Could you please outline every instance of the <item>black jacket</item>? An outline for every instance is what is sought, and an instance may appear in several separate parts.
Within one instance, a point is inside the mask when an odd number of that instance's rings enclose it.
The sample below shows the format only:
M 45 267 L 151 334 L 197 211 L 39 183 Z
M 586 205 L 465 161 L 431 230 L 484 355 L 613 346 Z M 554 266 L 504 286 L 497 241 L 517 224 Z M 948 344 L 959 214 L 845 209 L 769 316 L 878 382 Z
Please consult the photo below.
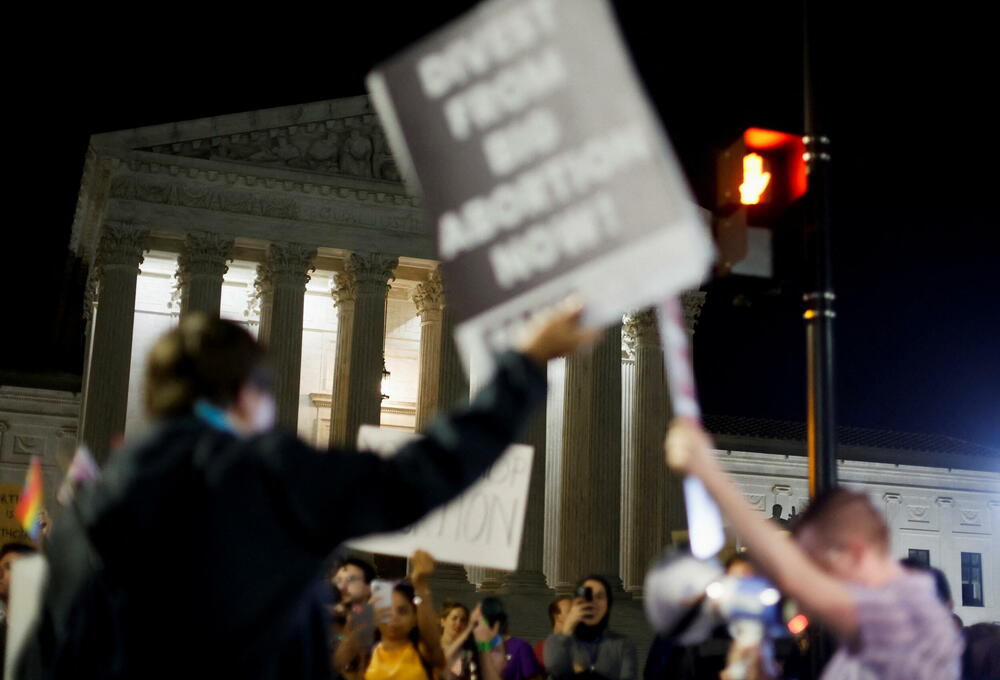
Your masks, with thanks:
M 277 432 L 243 440 L 192 417 L 164 422 L 153 434 L 113 459 L 99 483 L 80 494 L 74 510 L 65 512 L 48 543 L 53 575 L 46 602 L 47 618 L 41 646 L 49 677 L 168 678 L 328 678 L 330 662 L 315 585 L 325 559 L 341 543 L 353 537 L 403 528 L 462 492 L 489 468 L 516 436 L 546 391 L 545 372 L 521 354 L 509 353 L 499 357 L 497 375 L 469 406 L 437 420 L 422 437 L 390 459 L 352 451 L 318 452 L 289 433 Z

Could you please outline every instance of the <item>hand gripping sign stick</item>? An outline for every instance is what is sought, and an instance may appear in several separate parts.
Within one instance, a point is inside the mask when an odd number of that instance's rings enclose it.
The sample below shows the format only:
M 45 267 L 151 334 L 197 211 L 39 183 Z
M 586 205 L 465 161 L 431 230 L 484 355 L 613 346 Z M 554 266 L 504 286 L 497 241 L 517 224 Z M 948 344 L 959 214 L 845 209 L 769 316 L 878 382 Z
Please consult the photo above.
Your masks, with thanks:
M 670 296 L 661 305 L 658 311 L 659 328 L 664 350 L 665 367 L 674 417 L 691 418 L 700 422 L 701 417 L 690 355 L 688 337 L 684 324 L 680 301 L 676 296 Z M 693 476 L 686 476 L 683 482 L 690 548 L 695 558 L 706 559 L 718 554 L 725 542 L 722 520 L 719 510 L 700 480 Z

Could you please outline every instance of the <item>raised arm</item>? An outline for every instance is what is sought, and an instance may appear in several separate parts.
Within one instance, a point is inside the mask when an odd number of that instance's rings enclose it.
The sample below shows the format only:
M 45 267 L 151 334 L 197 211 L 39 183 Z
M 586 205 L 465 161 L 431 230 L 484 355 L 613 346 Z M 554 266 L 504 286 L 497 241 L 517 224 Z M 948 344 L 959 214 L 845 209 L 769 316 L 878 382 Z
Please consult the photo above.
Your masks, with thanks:
M 370 606 L 359 613 L 350 615 L 342 637 L 337 643 L 332 654 L 332 665 L 338 675 L 351 680 L 362 678 L 368 663 L 374 641 L 375 625 Z
M 491 627 L 482 615 L 481 606 L 477 605 L 470 617 L 472 632 L 477 648 L 476 658 L 483 680 L 501 680 L 502 668 L 497 668 L 497 663 L 492 657 L 492 643 L 499 634 L 500 625 L 497 621 Z
M 579 308 L 559 312 L 527 337 L 518 349 L 498 356 L 496 374 L 470 405 L 438 418 L 422 436 L 405 446 L 395 455 L 385 459 L 373 454 L 348 451 L 317 452 L 286 435 L 276 434 L 257 439 L 258 457 L 264 461 L 265 475 L 273 467 L 270 486 L 289 515 L 303 527 L 306 538 L 320 550 L 328 551 L 351 537 L 400 529 L 415 522 L 431 510 L 453 499 L 483 475 L 519 434 L 535 407 L 544 399 L 547 383 L 544 367 L 549 359 L 561 356 L 593 340 L 595 334 L 579 328 Z
M 440 642 L 440 624 L 434 606 L 431 591 L 429 585 L 429 580 L 434 570 L 434 562 L 432 558 L 426 551 L 417 550 L 411 558 L 411 579 L 417 600 L 416 608 L 417 614 L 417 626 L 419 631 L 421 643 L 420 653 L 424 660 L 432 669 L 440 670 L 446 667 L 446 658 Z
M 469 624 L 464 631 L 457 636 L 444 650 L 447 664 L 449 668 L 460 656 L 467 640 L 473 634 L 474 623 L 470 620 Z
M 853 595 L 846 586 L 817 567 L 804 551 L 778 529 L 752 509 L 714 457 L 712 441 L 700 425 L 693 420 L 681 418 L 671 423 L 666 442 L 668 464 L 678 471 L 698 477 L 715 500 L 723 514 L 749 548 L 754 561 L 782 592 L 796 600 L 807 612 L 816 617 L 843 639 L 852 639 L 859 629 Z

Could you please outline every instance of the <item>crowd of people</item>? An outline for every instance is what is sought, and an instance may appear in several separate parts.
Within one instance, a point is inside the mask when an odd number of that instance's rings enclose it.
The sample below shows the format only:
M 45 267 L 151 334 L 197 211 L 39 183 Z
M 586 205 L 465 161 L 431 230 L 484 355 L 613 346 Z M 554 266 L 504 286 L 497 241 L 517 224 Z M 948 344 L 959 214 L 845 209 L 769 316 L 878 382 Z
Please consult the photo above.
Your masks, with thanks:
M 546 680 L 583 680 L 593 678 L 613 680 L 681 680 L 709 680 L 737 678 L 756 680 L 779 677 L 791 680 L 811 677 L 807 654 L 809 639 L 804 631 L 777 641 L 775 654 L 780 675 L 767 675 L 760 664 L 742 676 L 733 673 L 734 657 L 739 654 L 726 624 L 719 625 L 705 642 L 684 646 L 667 636 L 657 636 L 651 645 L 643 669 L 639 668 L 635 641 L 611 630 L 611 588 L 602 576 L 588 576 L 578 582 L 575 595 L 559 597 L 549 602 L 548 613 L 552 633 L 532 645 L 510 633 L 514 626 L 501 598 L 491 596 L 468 604 L 449 599 L 435 609 L 428 579 L 434 569 L 430 555 L 419 552 L 411 558 L 411 579 L 394 583 L 392 608 L 372 607 L 372 584 L 377 574 L 372 564 L 354 556 L 339 563 L 331 573 L 331 655 L 332 674 L 350 680 Z M 907 643 L 923 664 L 935 664 L 934 657 L 920 650 L 921 644 L 949 644 L 954 652 L 959 635 L 964 641 L 960 678 L 988 680 L 1000 674 L 1000 626 L 983 622 L 964 628 L 960 619 L 950 614 L 951 629 L 926 632 L 927 642 L 909 637 Z M 939 570 L 903 559 L 901 577 L 927 585 L 927 577 L 932 579 L 934 596 L 949 614 L 953 605 L 946 577 Z M 750 556 L 744 551 L 727 560 L 726 573 L 737 578 L 752 576 L 757 572 Z M 894 626 L 900 634 L 906 627 L 891 610 L 881 613 L 885 620 L 879 625 Z M 864 652 L 877 657 L 887 651 L 877 648 Z M 939 668 L 925 677 L 938 677 Z M 905 668 L 904 660 L 891 661 Z M 885 673 L 867 677 L 893 677 Z M 951 662 L 959 663 L 957 652 Z
M 238 324 L 193 314 L 154 345 L 147 367 L 145 402 L 156 429 L 111 458 L 99 479 L 81 483 L 44 540 L 49 579 L 39 599 L 40 620 L 9 668 L 9 678 L 187 678 L 399 680 L 624 680 L 695 677 L 752 680 L 803 677 L 791 662 L 775 667 L 750 648 L 728 649 L 720 666 L 684 663 L 691 656 L 665 630 L 640 670 L 635 642 L 611 628 L 614 588 L 600 575 L 584 576 L 573 594 L 548 604 L 552 632 L 543 640 L 522 640 L 502 598 L 435 604 L 431 587 L 434 559 L 420 550 L 411 556 L 408 579 L 382 582 L 369 562 L 346 559 L 324 578 L 330 556 L 350 538 L 402 529 L 462 492 L 482 476 L 515 439 L 546 392 L 546 362 L 588 346 L 597 334 L 581 328 L 578 305 L 541 318 L 512 351 L 498 355 L 492 378 L 469 404 L 441 417 L 391 458 L 349 450 L 317 451 L 274 426 L 273 380 L 264 349 Z M 665 443 L 668 464 L 680 473 L 699 477 L 747 549 L 751 565 L 838 639 L 839 648 L 822 673 L 825 680 L 981 680 L 997 676 L 1000 627 L 983 623 L 961 631 L 931 577 L 892 558 L 885 521 L 864 495 L 841 489 L 815 499 L 797 518 L 790 534 L 752 510 L 713 456 L 711 439 L 695 420 L 673 421 Z M 0 556 L 0 591 L 6 604 L 11 563 L 25 551 L 8 545 Z
M 602 678 L 609 680 L 637 680 L 637 648 L 632 640 L 611 630 L 611 588 L 602 576 L 589 576 L 579 581 L 575 596 L 553 599 L 548 610 L 553 633 L 534 644 L 511 634 L 512 623 L 502 598 L 490 596 L 469 605 L 452 600 L 446 601 L 435 611 L 429 580 L 434 568 L 432 556 L 420 551 L 412 555 L 409 579 L 392 583 L 392 604 L 385 608 L 373 592 L 376 571 L 370 563 L 353 556 L 334 567 L 330 581 L 334 604 L 330 604 L 332 673 L 348 680 L 543 680 L 547 678 Z

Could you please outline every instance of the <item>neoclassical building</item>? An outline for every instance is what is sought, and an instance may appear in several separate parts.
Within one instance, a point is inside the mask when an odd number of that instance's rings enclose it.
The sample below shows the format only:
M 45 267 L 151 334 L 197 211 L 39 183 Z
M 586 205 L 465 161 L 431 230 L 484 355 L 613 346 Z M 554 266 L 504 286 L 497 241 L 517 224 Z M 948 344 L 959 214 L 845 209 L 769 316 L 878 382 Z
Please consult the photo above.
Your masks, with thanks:
M 243 322 L 269 349 L 275 369 L 279 422 L 320 447 L 351 443 L 361 423 L 419 430 L 439 409 L 468 397 L 469 385 L 452 342 L 447 296 L 437 267 L 433 234 L 423 221 L 418 200 L 406 194 L 368 98 L 354 97 L 94 135 L 88 150 L 70 246 L 88 264 L 86 358 L 81 395 L 62 395 L 44 407 L 53 413 L 30 417 L 41 395 L 0 391 L 0 469 L 6 482 L 22 479 L 26 456 L 16 453 L 41 419 L 52 425 L 37 442 L 53 483 L 77 437 L 104 461 L 121 439 L 139 435 L 146 426 L 141 403 L 143 357 L 156 336 L 196 310 Z M 520 567 L 514 574 L 444 564 L 436 579 L 440 594 L 470 597 L 473 591 L 501 592 L 525 607 L 524 635 L 540 635 L 545 631 L 544 602 L 554 592 L 567 592 L 584 573 L 603 573 L 616 579 L 620 599 L 640 600 L 645 567 L 685 526 L 679 486 L 663 467 L 661 442 L 669 411 L 659 338 L 651 312 L 637 312 L 607 331 L 593 352 L 549 365 L 550 396 L 524 438 L 536 451 Z M 890 436 L 890 446 L 871 444 L 843 449 L 842 480 L 869 493 L 891 520 L 897 552 L 918 551 L 970 592 L 961 614 L 967 621 L 1000 619 L 1000 558 L 993 529 L 1000 521 L 1000 478 L 994 451 L 961 451 L 962 444 L 910 457 Z M 804 441 L 789 431 L 743 432 L 747 423 L 709 419 L 723 458 L 757 508 L 768 516 L 780 505 L 785 516 L 806 501 Z M 646 636 L 638 606 L 622 606 L 618 626 Z M 693 334 L 705 293 L 684 295 L 686 321 Z

